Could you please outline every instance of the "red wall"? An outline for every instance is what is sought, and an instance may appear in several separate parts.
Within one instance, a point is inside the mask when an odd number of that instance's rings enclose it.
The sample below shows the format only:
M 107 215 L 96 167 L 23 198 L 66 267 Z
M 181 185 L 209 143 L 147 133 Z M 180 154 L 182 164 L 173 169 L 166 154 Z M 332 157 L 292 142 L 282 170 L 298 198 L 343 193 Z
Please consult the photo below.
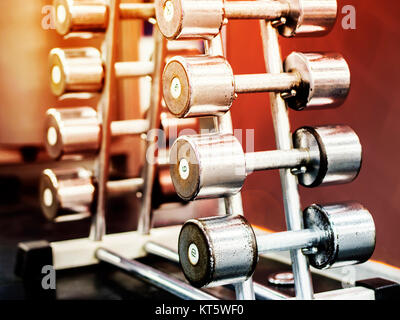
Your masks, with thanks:
M 290 112 L 292 130 L 304 125 L 339 124 L 347 124 L 357 131 L 363 145 L 363 166 L 359 177 L 351 184 L 310 189 L 300 188 L 303 208 L 315 202 L 324 203 L 351 200 L 357 200 L 366 206 L 374 216 L 377 229 L 377 246 L 373 259 L 400 266 L 400 243 L 399 238 L 400 216 L 400 170 L 396 167 L 400 162 L 399 142 L 400 138 L 400 126 L 397 122 L 400 117 L 400 109 L 397 104 L 400 99 L 399 79 L 400 29 L 400 2 L 396 0 L 384 1 L 362 0 L 338 0 L 339 18 L 334 29 L 329 35 L 322 38 L 285 39 L 281 37 L 282 56 L 286 57 L 291 51 L 334 51 L 342 53 L 349 63 L 352 76 L 352 85 L 350 94 L 344 105 L 337 109 L 318 111 Z M 285 228 L 281 188 L 278 171 L 254 173 L 247 179 L 243 194 L 245 211 L 251 222 L 277 231 Z M 258 21 L 232 21 L 228 25 L 228 58 L 236 74 L 265 72 Z M 275 142 L 267 94 L 240 95 L 232 107 L 232 112 L 235 128 L 255 129 L 255 151 L 275 149 Z M 341 12 L 344 5 L 353 5 L 356 9 L 356 30 L 344 30 L 341 25 L 341 21 L 344 16 Z

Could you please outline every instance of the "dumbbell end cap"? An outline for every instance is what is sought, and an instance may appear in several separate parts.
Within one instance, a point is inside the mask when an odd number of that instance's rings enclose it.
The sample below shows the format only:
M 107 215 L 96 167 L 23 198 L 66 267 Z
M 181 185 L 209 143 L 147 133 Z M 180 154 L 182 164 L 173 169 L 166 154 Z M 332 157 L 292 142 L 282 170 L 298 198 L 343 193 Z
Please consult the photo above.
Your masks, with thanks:
M 155 0 L 155 8 L 156 18 L 160 32 L 169 40 L 173 40 L 178 38 L 182 30 L 182 6 L 180 0 Z
M 55 12 L 54 10 L 55 15 L 54 18 L 56 30 L 60 35 L 64 35 L 68 34 L 71 30 L 71 26 L 72 20 L 70 10 L 69 1 L 67 0 L 53 0 L 53 5 Z
M 46 117 L 44 137 L 44 142 L 45 148 L 48 154 L 52 159 L 57 160 L 61 158 L 63 154 L 63 143 L 60 125 L 60 121 L 61 121 L 59 113 L 56 109 L 52 108 L 46 112 Z
M 186 201 L 190 201 L 195 199 L 199 192 L 200 182 L 200 173 L 199 162 L 195 148 L 191 145 L 190 138 L 185 136 L 180 136 L 174 143 L 170 151 L 170 174 L 175 190 L 179 197 Z
M 60 96 L 64 94 L 66 90 L 66 83 L 64 67 L 65 61 L 65 54 L 63 50 L 59 48 L 54 48 L 50 51 L 49 58 L 49 76 L 50 86 L 52 93 L 56 96 Z
M 188 77 L 185 68 L 184 63 L 184 59 L 178 56 L 170 60 L 166 66 L 163 73 L 163 96 L 168 109 L 173 115 L 179 118 L 184 118 L 189 111 L 190 97 L 190 85 Z
M 51 169 L 47 169 L 43 171 L 40 179 L 39 194 L 39 198 L 43 215 L 49 221 L 54 221 L 58 215 L 60 208 L 60 204 L 58 200 L 57 192 L 57 188 L 58 182 L 57 177 Z

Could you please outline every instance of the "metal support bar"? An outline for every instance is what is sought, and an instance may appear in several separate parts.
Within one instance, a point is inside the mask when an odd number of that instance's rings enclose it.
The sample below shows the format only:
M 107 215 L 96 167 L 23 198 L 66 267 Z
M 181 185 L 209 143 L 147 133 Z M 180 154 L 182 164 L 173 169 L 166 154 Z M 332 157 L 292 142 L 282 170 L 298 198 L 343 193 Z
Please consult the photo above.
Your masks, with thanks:
M 110 112 L 116 101 L 115 68 L 111 67 L 115 65 L 117 53 L 117 47 L 116 45 L 119 20 L 117 12 L 120 0 L 110 0 L 109 7 L 109 23 L 104 40 L 106 45 L 105 56 L 106 73 L 104 81 L 104 87 L 98 108 L 100 119 L 100 123 L 102 123 L 102 134 L 100 150 L 95 166 L 94 174 L 98 183 L 98 194 L 96 211 L 94 214 L 89 237 L 95 241 L 101 241 L 106 232 L 105 217 L 106 212 L 107 184 L 109 173 L 109 162 L 111 135 L 111 117 Z
M 303 229 L 303 224 L 297 178 L 291 173 L 290 169 L 281 169 L 280 173 L 284 203 L 286 220 L 288 230 L 299 230 Z M 289 150 L 293 148 L 287 107 L 280 94 L 270 93 L 270 100 L 276 140 L 278 150 Z M 268 73 L 278 74 L 283 72 L 282 67 L 282 62 L 278 38 L 278 33 L 271 23 L 261 20 L 260 24 L 266 68 Z M 308 260 L 301 250 L 291 250 L 292 268 L 295 282 L 296 296 L 299 299 L 313 299 L 313 290 L 311 276 Z
M 96 249 L 96 258 L 119 268 L 144 280 L 185 300 L 220 300 L 215 297 L 191 286 L 188 284 L 146 265 L 134 260 L 129 260 L 109 250 L 102 248 Z
M 137 192 L 141 190 L 143 186 L 143 179 L 141 178 L 133 178 L 131 179 L 127 179 L 115 181 L 108 181 L 107 184 L 107 190 L 108 196 L 112 197 L 115 196 L 120 196 L 126 194 L 133 193 Z
M 157 136 L 155 131 L 159 128 L 160 119 L 159 116 L 159 111 L 161 99 L 161 73 L 163 69 L 166 46 L 166 41 L 159 31 L 157 26 L 154 26 L 153 30 L 154 46 L 153 60 L 154 66 L 154 72 L 152 76 L 152 80 L 151 97 L 149 110 L 147 115 L 147 119 L 149 123 L 149 131 L 147 135 L 146 148 L 146 158 L 144 164 L 143 172 L 142 176 L 144 181 L 143 192 L 143 197 L 139 219 L 138 230 L 144 234 L 148 234 L 150 231 L 152 223 L 151 211 L 152 193 L 155 176 L 157 152 Z

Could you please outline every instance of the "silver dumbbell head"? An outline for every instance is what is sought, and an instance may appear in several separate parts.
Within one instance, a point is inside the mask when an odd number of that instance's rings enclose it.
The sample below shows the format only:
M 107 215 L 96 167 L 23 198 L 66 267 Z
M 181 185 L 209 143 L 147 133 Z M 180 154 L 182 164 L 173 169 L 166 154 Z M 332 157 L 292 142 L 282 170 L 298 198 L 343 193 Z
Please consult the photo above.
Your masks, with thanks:
M 298 179 L 300 184 L 306 187 L 315 187 L 321 185 L 337 184 L 350 182 L 356 178 L 360 170 L 362 161 L 362 149 L 360 141 L 356 133 L 350 127 L 342 125 L 334 126 L 304 127 L 296 130 L 293 136 L 293 143 L 295 148 L 303 149 L 307 149 L 311 152 L 309 153 L 319 155 L 312 159 L 311 163 L 307 167 L 307 171 L 298 175 Z
M 223 57 L 195 56 L 197 57 L 182 57 L 178 56 L 171 59 L 166 66 L 163 73 L 163 94 L 165 102 L 170 112 L 174 115 L 178 117 L 213 115 L 223 114 L 229 110 L 234 100 L 234 83 L 233 72 L 229 64 Z
M 323 269 L 333 267 L 337 267 L 365 262 L 372 256 L 375 246 L 375 226 L 374 221 L 369 211 L 360 204 L 352 202 L 353 203 L 327 205 L 323 206 L 315 204 L 305 209 L 303 216 L 304 220 L 305 228 L 323 230 L 327 237 L 327 241 L 322 241 L 318 248 L 317 253 L 309 256 L 310 264 L 316 268 Z
M 53 221 L 58 217 L 62 215 L 67 215 L 87 211 L 93 200 L 95 191 L 90 173 L 86 169 L 80 168 L 74 169 L 47 169 L 43 171 L 40 181 L 40 202 L 42 211 L 44 215 L 49 221 Z
M 182 269 L 189 282 L 196 287 L 215 286 L 244 281 L 252 275 L 255 269 L 258 260 L 257 249 L 257 244 L 254 232 L 243 216 L 223 216 L 194 220 L 190 220 L 184 224 L 180 232 L 178 250 Z
M 337 0 L 279 0 L 282 2 L 289 3 L 290 9 L 289 15 L 286 18 L 286 23 L 278 27 L 278 29 L 281 35 L 286 37 L 299 36 L 322 36 L 330 32 L 336 22 L 337 14 Z
M 196 199 L 221 197 L 235 194 L 240 191 L 243 185 L 246 175 L 244 152 L 240 143 L 234 136 L 227 134 L 212 133 L 203 135 L 183 136 L 179 137 L 174 143 L 170 151 L 170 173 L 176 192 L 181 198 L 188 201 Z
M 289 96 L 285 100 L 289 107 L 296 110 L 300 110 L 314 108 L 331 108 L 339 106 L 345 101 L 350 89 L 350 71 L 347 63 L 343 57 L 339 54 L 333 53 L 306 53 L 292 52 L 286 59 L 284 63 L 284 68 L 285 72 L 298 72 L 302 80 L 300 87 L 296 91 L 296 95 Z
M 155 0 L 156 17 L 160 31 L 168 40 L 179 39 L 190 39 L 202 37 L 206 39 L 210 39 L 214 37 L 219 33 L 223 23 L 224 12 L 223 9 L 223 0 Z
M 44 140 L 46 150 L 50 157 L 54 159 L 59 159 L 65 154 L 95 152 L 99 149 L 100 131 L 101 131 L 96 111 L 89 107 L 80 107 L 78 108 L 52 109 L 48 110 L 46 115 L 45 132 Z

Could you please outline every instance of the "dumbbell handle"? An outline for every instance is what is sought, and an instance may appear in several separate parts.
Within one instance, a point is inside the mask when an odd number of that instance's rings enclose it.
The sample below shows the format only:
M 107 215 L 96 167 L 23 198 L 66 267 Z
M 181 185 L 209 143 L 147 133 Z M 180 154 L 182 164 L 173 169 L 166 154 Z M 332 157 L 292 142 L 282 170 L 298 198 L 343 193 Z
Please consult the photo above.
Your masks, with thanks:
M 316 246 L 325 240 L 326 240 L 326 235 L 324 231 L 316 229 L 304 229 L 297 231 L 290 231 L 273 233 L 265 235 L 256 236 L 258 249 L 258 253 L 261 254 L 270 252 L 275 251 L 284 251 L 307 248 L 311 248 Z
M 129 135 L 139 135 L 147 132 L 149 127 L 149 123 L 148 120 L 144 119 L 136 119 L 138 120 L 133 120 L 113 121 L 111 124 L 111 133 L 112 137 L 122 136 Z
M 229 19 L 264 19 L 269 21 L 276 20 L 289 14 L 290 10 L 289 4 L 276 1 L 225 1 L 224 4 L 225 13 L 225 17 Z
M 269 74 L 264 74 L 238 75 L 234 75 L 235 89 L 235 93 L 243 93 L 266 92 L 278 92 L 287 91 L 300 85 L 302 81 L 300 74 L 296 73 L 289 73 Z
M 245 153 L 246 171 L 249 172 L 267 170 L 289 168 L 294 168 L 309 164 L 315 159 L 319 159 L 319 152 L 312 152 L 306 149 L 293 149 L 289 150 L 278 150 L 257 152 Z
M 155 15 L 155 8 L 153 3 L 122 3 L 119 5 L 120 9 L 120 18 L 123 19 L 146 19 L 153 18 Z
M 143 179 L 141 178 L 130 178 L 132 179 L 127 179 L 115 181 L 108 181 L 107 184 L 107 194 L 111 197 L 115 197 L 130 193 L 134 193 L 135 192 L 140 191 L 143 186 Z
M 139 62 L 119 62 L 115 63 L 115 73 L 117 78 L 139 77 L 143 76 L 152 75 L 154 71 L 154 63 L 149 61 L 141 61 Z

